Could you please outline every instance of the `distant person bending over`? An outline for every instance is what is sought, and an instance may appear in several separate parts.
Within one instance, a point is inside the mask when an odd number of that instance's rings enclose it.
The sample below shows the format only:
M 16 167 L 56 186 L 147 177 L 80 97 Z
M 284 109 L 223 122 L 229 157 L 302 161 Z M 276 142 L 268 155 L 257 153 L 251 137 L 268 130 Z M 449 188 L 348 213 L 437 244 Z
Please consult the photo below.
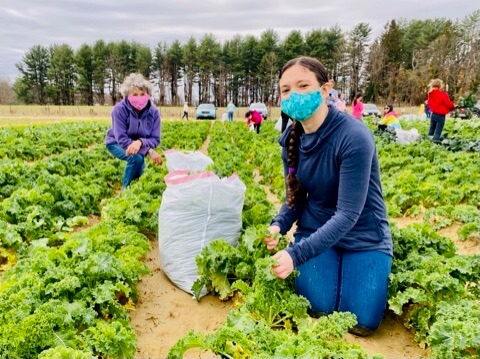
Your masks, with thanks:
M 455 106 L 450 99 L 447 93 L 443 91 L 443 81 L 439 79 L 432 79 L 429 85 L 430 89 L 429 91 L 427 103 L 429 108 L 431 112 L 430 121 L 430 128 L 427 136 L 433 136 L 433 141 L 438 143 L 441 139 L 441 135 L 445 122 L 445 118 L 447 114 L 455 108 Z
M 186 102 L 185 101 L 183 108 L 183 115 L 181 119 L 185 118 L 185 116 L 188 122 L 188 114 L 189 116 L 188 111 L 189 111 L 188 107 L 188 103 Z
M 362 101 L 363 97 L 364 96 L 360 93 L 357 93 L 355 97 L 353 102 L 352 103 L 352 116 L 357 119 L 363 121 L 363 111 L 364 105 Z
M 107 150 L 115 157 L 127 162 L 123 178 L 122 189 L 125 189 L 134 180 L 140 177 L 143 173 L 145 166 L 145 162 L 144 157 L 148 154 L 156 165 L 162 165 L 162 157 L 154 150 L 160 143 L 160 118 L 159 111 L 150 100 L 153 89 L 153 85 L 140 74 L 133 73 L 126 77 L 119 89 L 124 99 L 115 105 L 112 112 L 112 126 L 107 132 L 105 142 Z
M 398 115 L 393 109 L 393 105 L 386 105 L 384 108 L 383 118 L 380 121 L 374 120 L 374 123 L 378 125 L 379 130 L 388 130 L 394 132 L 396 128 L 397 129 L 402 129 L 400 123 L 398 119 Z
M 344 112 L 346 111 L 346 101 L 344 100 L 344 96 L 342 92 L 339 92 L 338 95 L 338 99 L 336 103 L 336 106 L 339 111 Z
M 282 97 L 281 108 L 294 122 L 281 135 L 279 142 L 282 147 L 282 155 L 287 193 L 285 202 L 268 228 L 270 235 L 264 239 L 269 250 L 275 249 L 278 243 L 277 233 L 285 235 L 296 222 L 295 242 L 284 250 L 279 251 L 272 256 L 277 260 L 272 269 L 277 278 L 286 279 L 296 268 L 300 274 L 295 278 L 296 292 L 309 300 L 313 314 L 323 315 L 338 311 L 347 311 L 357 315 L 358 325 L 349 331 L 359 335 L 368 335 L 378 327 L 382 319 L 387 302 L 388 282 L 392 261 L 393 247 L 381 185 L 379 165 L 373 136 L 368 128 L 348 114 L 326 104 L 330 91 L 326 70 L 318 60 L 308 57 L 300 57 L 291 60 L 280 70 L 279 89 Z
M 233 101 L 229 101 L 229 103 L 226 108 L 228 117 L 228 121 L 231 122 L 233 121 L 234 113 L 237 109 L 237 108 L 233 103 Z
M 249 127 L 252 123 L 258 135 L 260 130 L 260 126 L 263 120 L 263 119 L 262 115 L 256 110 L 252 110 L 254 111 L 247 111 L 245 115 L 245 117 L 247 120 L 247 124 Z

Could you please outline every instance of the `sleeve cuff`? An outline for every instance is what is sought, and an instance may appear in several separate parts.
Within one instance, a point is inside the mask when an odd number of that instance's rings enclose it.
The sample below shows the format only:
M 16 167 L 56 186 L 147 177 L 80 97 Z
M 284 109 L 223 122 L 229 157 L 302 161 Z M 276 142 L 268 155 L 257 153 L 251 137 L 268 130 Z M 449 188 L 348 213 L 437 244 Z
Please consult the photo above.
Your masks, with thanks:
M 290 243 L 288 247 L 285 250 L 291 257 L 293 261 L 294 267 L 297 268 L 298 264 L 298 260 L 296 256 L 293 248 L 294 244 L 295 243 Z

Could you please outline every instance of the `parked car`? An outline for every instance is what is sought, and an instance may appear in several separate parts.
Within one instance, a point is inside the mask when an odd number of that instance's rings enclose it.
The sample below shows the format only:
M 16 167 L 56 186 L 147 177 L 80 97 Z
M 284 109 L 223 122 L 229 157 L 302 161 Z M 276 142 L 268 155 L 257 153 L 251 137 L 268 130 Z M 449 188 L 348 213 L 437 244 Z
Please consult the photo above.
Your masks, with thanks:
M 473 111 L 475 117 L 480 117 L 480 100 L 478 101 L 477 101 L 472 110 L 472 113 Z
M 216 119 L 216 107 L 212 104 L 201 104 L 197 107 L 196 112 L 196 119 Z
M 375 104 L 373 104 L 365 103 L 364 106 L 362 114 L 364 116 L 375 116 L 379 118 L 381 117 L 381 112 Z
M 462 107 L 457 107 L 450 113 L 450 117 L 455 118 L 468 120 L 469 119 L 474 115 L 474 107 L 470 108 Z
M 267 106 L 263 103 L 252 103 L 249 107 L 249 109 L 250 111 L 257 110 L 257 112 L 261 113 L 262 117 L 265 119 L 267 119 L 268 115 L 268 110 Z

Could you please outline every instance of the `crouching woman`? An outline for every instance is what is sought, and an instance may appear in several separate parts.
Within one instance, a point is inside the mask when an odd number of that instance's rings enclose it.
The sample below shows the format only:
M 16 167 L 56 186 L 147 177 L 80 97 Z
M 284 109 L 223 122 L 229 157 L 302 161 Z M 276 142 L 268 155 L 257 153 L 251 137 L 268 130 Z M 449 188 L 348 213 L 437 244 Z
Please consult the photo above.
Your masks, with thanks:
M 160 143 L 160 117 L 158 109 L 154 106 L 150 99 L 152 94 L 153 87 L 151 83 L 144 78 L 141 74 L 132 73 L 125 79 L 120 88 L 123 100 L 114 106 L 112 113 L 112 127 L 107 131 L 105 142 L 107 150 L 115 157 L 127 162 L 124 173 L 122 185 L 122 189 L 125 189 L 133 180 L 137 179 L 143 174 L 145 167 L 145 156 L 150 156 L 153 162 L 158 165 L 162 164 L 162 157 L 154 150 Z

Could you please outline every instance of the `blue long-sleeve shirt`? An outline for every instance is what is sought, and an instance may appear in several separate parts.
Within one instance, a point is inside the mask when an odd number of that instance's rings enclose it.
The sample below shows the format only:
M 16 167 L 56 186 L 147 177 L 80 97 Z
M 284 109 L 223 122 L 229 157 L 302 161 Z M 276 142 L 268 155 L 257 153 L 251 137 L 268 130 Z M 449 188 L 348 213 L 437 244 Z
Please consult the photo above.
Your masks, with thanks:
M 117 144 L 121 146 L 125 149 L 134 141 L 140 139 L 142 143 L 142 145 L 138 153 L 145 156 L 149 149 L 155 149 L 160 143 L 160 138 L 161 122 L 158 109 L 149 102 L 146 108 L 138 114 L 128 101 L 127 99 L 123 99 L 122 101 L 115 105 L 112 111 L 112 126 L 107 132 L 105 140 L 105 144 Z
M 365 125 L 344 112 L 340 112 L 329 106 L 329 112 L 323 123 L 316 132 L 301 135 L 299 147 L 299 161 L 296 170 L 296 175 L 301 184 L 302 191 L 306 192 L 305 200 L 291 209 L 285 203 L 272 222 L 280 227 L 282 235 L 286 233 L 297 220 L 297 230 L 295 235 L 305 239 L 286 248 L 296 267 L 319 255 L 331 247 L 335 246 L 354 251 L 376 250 L 393 256 L 393 247 L 386 212 L 386 208 L 381 189 L 379 166 L 373 136 Z M 286 162 L 286 145 L 289 135 L 289 128 L 280 137 L 279 142 L 283 148 L 282 152 L 285 174 L 288 168 Z

